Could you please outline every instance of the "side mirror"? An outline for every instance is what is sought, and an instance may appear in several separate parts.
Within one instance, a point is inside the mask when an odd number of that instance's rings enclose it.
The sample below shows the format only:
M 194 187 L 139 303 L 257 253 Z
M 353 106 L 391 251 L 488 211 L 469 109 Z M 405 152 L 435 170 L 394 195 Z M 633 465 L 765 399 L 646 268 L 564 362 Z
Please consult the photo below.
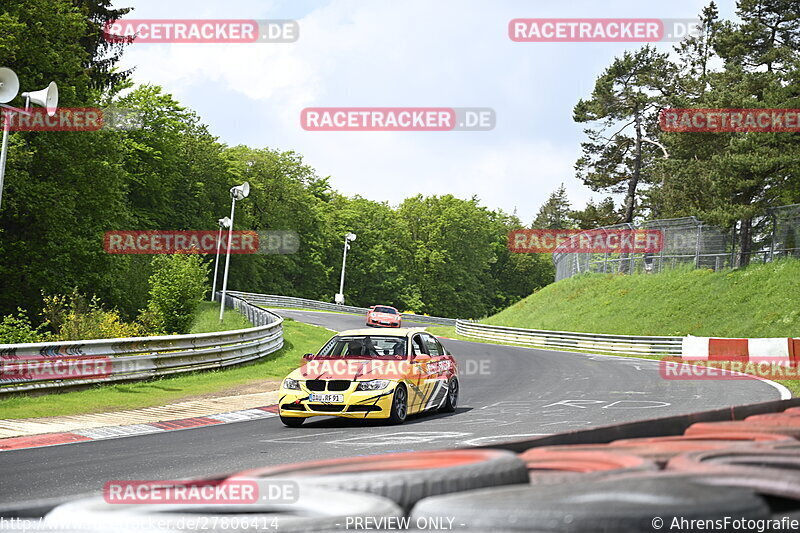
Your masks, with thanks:
M 377 306 L 372 305 L 374 306 L 370 306 L 369 309 L 373 309 Z
M 312 360 L 316 357 L 315 354 L 309 353 L 307 353 L 302 356 L 303 360 L 308 361 Z

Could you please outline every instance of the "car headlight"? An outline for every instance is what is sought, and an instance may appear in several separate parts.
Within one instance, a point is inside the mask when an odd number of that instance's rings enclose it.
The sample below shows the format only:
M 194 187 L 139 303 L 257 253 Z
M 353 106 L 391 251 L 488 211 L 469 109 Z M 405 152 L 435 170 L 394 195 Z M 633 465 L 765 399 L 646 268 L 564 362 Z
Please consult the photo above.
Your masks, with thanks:
M 390 380 L 380 379 L 378 380 L 373 380 L 369 381 L 361 382 L 355 390 L 360 391 L 381 390 L 389 386 Z
M 290 378 L 286 378 L 283 383 L 283 387 L 286 389 L 300 390 L 300 388 L 299 381 Z

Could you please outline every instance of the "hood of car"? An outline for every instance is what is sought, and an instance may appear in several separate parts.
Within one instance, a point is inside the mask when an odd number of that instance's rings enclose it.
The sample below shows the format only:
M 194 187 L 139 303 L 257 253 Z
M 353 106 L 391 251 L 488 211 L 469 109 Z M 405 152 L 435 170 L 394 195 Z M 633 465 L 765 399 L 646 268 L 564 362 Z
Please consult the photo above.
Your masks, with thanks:
M 400 316 L 398 315 L 386 313 L 376 312 L 374 312 L 374 311 L 370 313 L 373 318 L 383 320 L 396 320 L 400 318 Z

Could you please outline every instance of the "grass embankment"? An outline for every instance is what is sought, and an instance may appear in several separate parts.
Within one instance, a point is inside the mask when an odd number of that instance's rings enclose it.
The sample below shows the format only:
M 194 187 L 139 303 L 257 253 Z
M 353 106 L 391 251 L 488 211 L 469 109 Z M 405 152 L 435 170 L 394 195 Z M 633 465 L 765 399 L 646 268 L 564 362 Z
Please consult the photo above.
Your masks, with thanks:
M 586 274 L 551 284 L 499 313 L 481 321 L 488 324 L 535 329 L 637 335 L 702 336 L 750 338 L 755 337 L 800 337 L 800 260 L 782 260 L 774 263 L 754 265 L 744 269 L 716 272 L 683 268 L 652 275 Z M 455 339 L 490 343 L 494 341 L 458 336 L 453 327 L 437 327 L 428 329 L 435 334 Z M 800 380 L 779 381 L 796 396 L 800 396 Z M 659 356 L 631 356 L 655 359 Z
M 800 337 L 800 260 L 784 260 L 768 264 L 753 265 L 745 269 L 717 272 L 698 270 L 679 269 L 651 275 L 590 274 L 578 276 L 549 285 L 499 313 L 482 321 L 489 324 L 551 330 L 639 335 L 684 335 L 728 337 Z
M 257 392 L 259 383 L 271 380 L 279 380 L 299 365 L 303 354 L 317 350 L 330 338 L 331 332 L 325 328 L 304 324 L 286 318 L 283 324 L 285 343 L 281 350 L 259 361 L 226 369 L 196 372 L 178 376 L 131 383 L 102 386 L 80 391 L 50 394 L 43 396 L 16 396 L 0 399 L 0 419 L 60 416 L 115 411 L 163 405 L 189 399 L 212 395 L 224 395 L 226 391 L 236 392 L 246 388 L 250 392 Z M 192 329 L 193 333 L 203 332 L 218 319 L 218 307 L 210 302 L 199 310 L 196 322 Z M 241 315 L 234 311 L 227 311 L 223 328 L 216 327 L 210 330 L 237 329 L 250 326 L 249 322 Z M 207 314 L 213 315 L 213 319 L 205 318 Z

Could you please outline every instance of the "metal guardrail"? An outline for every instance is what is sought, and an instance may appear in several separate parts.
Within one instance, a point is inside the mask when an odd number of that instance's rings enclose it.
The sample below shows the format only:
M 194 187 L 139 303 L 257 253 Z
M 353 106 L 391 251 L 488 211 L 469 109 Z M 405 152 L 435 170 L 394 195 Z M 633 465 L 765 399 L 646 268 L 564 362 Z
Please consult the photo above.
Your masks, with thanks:
M 229 293 L 249 302 L 264 306 L 306 309 L 344 312 L 360 314 L 364 314 L 370 309 L 361 307 L 350 306 L 308 299 L 275 295 L 262 294 L 233 291 L 229 291 Z M 456 324 L 456 319 L 437 317 L 407 313 L 403 313 L 402 318 L 410 320 L 451 326 Z
M 0 344 L 0 394 L 129 380 L 137 380 L 185 372 L 225 367 L 261 358 L 280 349 L 284 343 L 281 317 L 235 296 L 227 295 L 225 305 L 241 311 L 256 327 L 246 329 L 198 334 L 87 340 L 51 343 Z M 68 369 L 77 367 L 97 370 L 86 373 L 69 372 Z M 50 372 L 35 372 L 36 363 L 54 370 Z M 59 375 L 58 369 L 68 371 Z
M 635 336 L 539 330 L 490 325 L 458 320 L 456 324 L 456 331 L 459 335 L 546 348 L 566 348 L 578 350 L 595 351 L 618 354 L 645 355 L 662 355 L 681 356 L 682 337 L 662 336 Z
M 224 367 L 261 358 L 280 349 L 283 345 L 282 318 L 259 306 L 264 306 L 364 313 L 369 309 L 299 298 L 240 292 L 226 294 L 226 307 L 233 308 L 245 315 L 256 326 L 248 329 L 200 334 L 87 340 L 51 343 L 0 344 L 0 395 L 16 392 L 53 389 L 73 386 L 145 379 L 185 372 Z M 454 325 L 459 335 L 546 348 L 562 348 L 623 354 L 660 355 L 681 356 L 682 337 L 647 337 L 538 330 L 481 324 L 475 322 L 404 313 L 404 318 L 437 324 Z M 102 371 L 91 375 L 47 372 L 31 372 L 29 368 L 37 363 L 50 367 L 74 368 L 79 365 L 99 365 Z

